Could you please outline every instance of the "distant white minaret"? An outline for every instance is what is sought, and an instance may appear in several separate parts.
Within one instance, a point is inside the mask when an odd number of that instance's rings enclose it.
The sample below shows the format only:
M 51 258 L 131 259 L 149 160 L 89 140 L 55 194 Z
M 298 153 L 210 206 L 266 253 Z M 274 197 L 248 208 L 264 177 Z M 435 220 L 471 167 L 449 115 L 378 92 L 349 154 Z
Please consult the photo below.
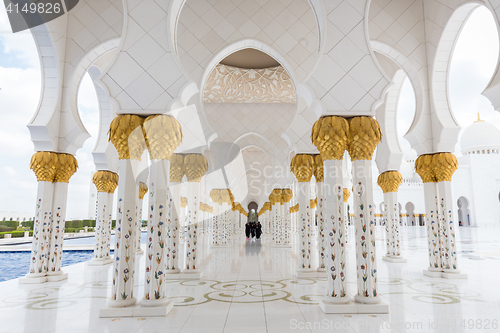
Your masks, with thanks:
M 88 219 L 92 220 L 96 219 L 96 217 L 97 211 L 96 213 L 97 205 L 96 201 L 97 199 L 97 190 L 95 186 L 92 181 L 93 176 L 95 172 L 96 171 L 91 171 L 90 178 L 89 200 L 88 209 Z

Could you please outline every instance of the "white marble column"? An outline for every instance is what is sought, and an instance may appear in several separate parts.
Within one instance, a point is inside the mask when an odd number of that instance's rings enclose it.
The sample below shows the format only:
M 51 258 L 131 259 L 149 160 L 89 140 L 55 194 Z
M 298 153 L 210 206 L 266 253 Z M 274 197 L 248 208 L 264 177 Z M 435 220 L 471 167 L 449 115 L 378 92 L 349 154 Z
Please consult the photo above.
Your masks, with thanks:
M 317 211 L 318 233 L 318 238 L 319 258 L 318 271 L 325 272 L 326 270 L 326 234 L 325 211 L 324 184 L 324 180 L 320 181 L 317 180 L 316 184 L 318 188 L 317 191 Z
M 343 189 L 341 185 L 343 176 L 342 159 L 324 159 L 324 179 L 323 192 L 324 196 L 326 221 L 325 220 L 326 258 L 327 293 L 323 300 L 327 303 L 336 304 L 348 303 L 351 299 L 347 294 L 347 270 L 345 236 L 345 221 L 342 209 L 343 205 Z M 338 155 L 343 157 L 343 154 Z
M 112 218 L 113 194 L 118 184 L 118 175 L 113 172 L 104 170 L 95 172 L 92 179 L 97 191 L 97 200 L 96 202 L 97 208 L 95 232 L 94 255 L 90 262 L 87 263 L 90 265 L 103 265 L 112 263 L 112 259 L 110 255 L 110 241 Z
M 68 181 L 76 171 L 78 167 L 75 157 L 69 154 L 49 152 L 37 152 L 31 158 L 30 167 L 34 172 L 38 180 L 37 199 L 30 265 L 29 273 L 23 278 L 19 278 L 19 283 L 42 283 L 46 281 L 59 281 L 67 278 L 67 274 L 63 274 L 61 270 L 67 197 Z
M 387 171 L 378 176 L 378 183 L 384 193 L 384 214 L 386 225 L 387 253 L 382 259 L 387 261 L 403 263 L 407 261 L 401 255 L 400 232 L 400 225 L 399 221 L 400 215 L 397 191 L 402 182 L 402 175 L 397 171 Z
M 356 301 L 362 303 L 376 303 L 380 302 L 380 297 L 378 294 L 376 280 L 377 274 L 374 223 L 373 188 L 371 173 L 371 160 L 357 160 L 353 159 L 353 175 L 354 191 L 353 196 L 354 200 L 355 214 L 354 218 L 356 231 L 356 250 L 358 278 L 358 293 L 355 297 Z
M 348 200 L 351 194 L 349 189 L 345 188 L 343 190 L 343 197 L 342 214 L 344 218 L 345 234 L 345 243 L 346 245 L 349 241 L 349 231 L 348 233 L 349 227 L 349 215 L 348 204 Z
M 140 255 L 144 253 L 141 247 L 141 232 L 142 226 L 143 204 L 143 199 L 145 195 L 148 191 L 148 186 L 144 183 L 140 182 L 139 185 L 138 193 L 139 193 L 138 197 L 137 216 L 137 224 L 136 245 L 136 255 Z
M 167 249 L 165 245 L 167 241 L 168 227 L 171 223 L 172 210 L 168 183 L 170 171 L 170 161 L 166 159 L 153 159 L 150 166 L 149 201 L 148 224 L 145 265 L 144 297 L 140 304 L 147 306 L 162 306 L 170 302 L 166 296 L 166 279 L 165 275 L 167 271 Z
M 33 235 L 30 265 L 29 272 L 25 278 L 20 279 L 20 283 L 41 283 L 46 281 L 46 275 L 48 268 L 48 254 L 50 235 L 50 228 L 53 219 L 52 212 L 54 185 L 51 181 L 40 181 L 39 179 L 36 197 L 37 201 L 35 212 L 34 230 Z
M 169 194 L 171 205 L 171 216 L 170 222 L 167 226 L 167 243 L 166 245 L 167 249 L 166 274 L 176 274 L 180 272 L 179 265 L 179 245 L 180 241 L 179 236 L 180 221 L 181 199 L 180 192 L 181 182 L 171 182 L 169 185 Z M 170 180 L 172 180 L 172 170 L 171 172 Z
M 194 181 L 187 183 L 188 189 L 188 213 L 187 228 L 186 251 L 186 265 L 183 272 L 188 273 L 195 272 L 199 272 L 197 265 L 197 249 L 198 237 L 199 215 L 199 205 L 200 187 L 200 183 Z
M 138 164 L 136 160 L 122 159 L 119 162 L 119 175 L 118 196 L 114 258 L 115 258 L 112 276 L 112 285 L 111 298 L 108 302 L 108 306 L 113 307 L 125 307 L 135 304 L 136 300 L 134 294 L 135 254 L 136 220 L 136 199 L 138 195 L 138 189 L 134 175 L 134 169 Z
M 68 189 L 68 183 L 64 182 L 54 182 L 54 195 L 52 213 L 53 211 L 53 220 L 51 226 L 51 234 L 49 248 L 47 279 L 48 282 L 52 282 L 67 279 L 67 274 L 63 273 L 61 269 L 63 250 L 64 231 Z
M 309 182 L 300 182 L 298 191 L 299 201 L 299 213 L 298 211 L 299 223 L 300 242 L 299 253 L 300 262 L 299 266 L 299 272 L 308 272 L 312 271 L 311 264 L 311 227 L 310 204 L 310 186 Z
M 452 177 L 458 166 L 456 157 L 451 153 L 439 153 L 433 155 L 433 170 L 436 177 L 438 198 L 437 202 L 438 210 L 439 225 L 441 229 L 441 248 L 442 254 L 441 259 L 443 274 L 443 278 L 456 279 L 466 279 L 468 274 L 462 274 L 458 267 L 456 241 L 456 227 L 453 208 L 453 198 L 451 186 Z

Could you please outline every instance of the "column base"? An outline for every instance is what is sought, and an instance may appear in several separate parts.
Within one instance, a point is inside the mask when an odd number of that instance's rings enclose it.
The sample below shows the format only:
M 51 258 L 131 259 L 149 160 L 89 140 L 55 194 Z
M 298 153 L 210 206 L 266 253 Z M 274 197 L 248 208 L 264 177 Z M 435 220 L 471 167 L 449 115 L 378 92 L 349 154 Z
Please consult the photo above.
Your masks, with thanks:
M 68 273 L 64 273 L 61 271 L 62 272 L 54 273 L 47 273 L 46 279 L 47 277 L 47 282 L 56 282 L 68 279 Z
M 172 270 L 168 270 L 164 273 L 167 275 L 172 274 L 176 274 L 180 273 L 180 269 L 178 268 Z
M 463 273 L 462 273 L 458 270 L 452 271 L 454 270 L 446 271 L 446 270 L 442 273 L 442 277 L 448 279 L 468 279 L 468 275 Z
M 228 248 L 231 246 L 228 244 L 218 244 L 214 245 L 211 245 L 212 248 Z
M 436 271 L 428 269 L 424 269 L 426 270 L 423 270 L 423 274 L 426 276 L 434 278 L 438 278 L 442 277 L 442 271 Z
M 39 284 L 47 282 L 47 278 L 44 272 L 39 274 L 28 274 L 25 276 L 18 279 L 18 283 L 21 284 Z
M 137 251 L 136 252 L 135 254 L 137 255 L 141 255 L 145 253 L 144 252 L 142 249 Z
M 179 275 L 179 279 L 184 280 L 198 280 L 202 278 L 203 274 L 203 272 L 197 269 L 195 270 L 185 270 L 181 271 Z
M 319 306 L 323 311 L 324 313 L 331 314 L 385 314 L 389 313 L 389 306 L 386 304 L 380 301 L 380 298 L 376 297 L 376 303 L 366 303 L 358 301 L 359 298 L 362 299 L 366 298 L 361 296 L 355 295 L 356 302 L 352 302 L 351 298 L 347 296 L 343 298 L 341 298 L 326 296 L 321 300 L 319 302 Z
M 292 247 L 291 244 L 272 244 L 272 247 L 277 248 L 290 248 Z
M 89 266 L 100 266 L 107 265 L 113 263 L 114 260 L 112 258 L 100 259 L 94 259 L 94 258 L 87 262 L 88 267 Z
M 168 300 L 168 301 L 164 303 L 160 301 L 161 305 L 157 306 L 149 305 L 144 305 L 141 300 L 142 307 L 141 305 L 137 305 L 125 307 L 117 308 L 110 307 L 101 309 L 99 311 L 99 318 L 112 318 L 135 317 L 163 317 L 168 315 L 172 310 L 174 305 L 173 302 Z M 156 302 L 151 300 L 147 302 Z
M 326 267 L 320 268 L 322 267 L 318 267 L 316 270 L 317 272 L 322 273 L 326 273 Z
M 388 262 L 397 263 L 407 263 L 407 259 L 404 258 L 400 256 L 394 256 L 386 255 L 382 257 L 383 260 Z
M 295 276 L 299 279 L 318 278 L 326 278 L 325 274 L 319 272 L 311 268 L 310 269 L 306 269 L 300 268 L 301 269 L 297 269 Z

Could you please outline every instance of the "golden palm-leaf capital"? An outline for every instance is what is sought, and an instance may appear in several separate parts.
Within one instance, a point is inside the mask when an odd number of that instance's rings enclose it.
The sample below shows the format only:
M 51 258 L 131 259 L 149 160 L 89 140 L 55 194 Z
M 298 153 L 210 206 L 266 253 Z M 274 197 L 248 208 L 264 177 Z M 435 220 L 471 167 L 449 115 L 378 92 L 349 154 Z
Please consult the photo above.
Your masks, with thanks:
M 54 182 L 65 183 L 69 183 L 70 179 L 77 170 L 78 168 L 78 163 L 76 159 L 73 155 L 69 154 L 61 153 L 57 153 L 58 160 L 56 173 L 54 178 Z
M 180 124 L 173 116 L 163 114 L 159 115 L 152 115 L 146 118 L 143 125 L 149 152 L 151 160 L 160 160 L 169 159 L 173 152 L 180 144 L 183 138 L 182 128 Z
M 458 163 L 457 159 L 455 155 L 451 153 L 446 152 L 444 153 L 440 153 L 434 154 L 432 159 L 433 163 L 433 171 L 437 182 L 451 181 L 454 173 L 458 168 Z
M 347 203 L 349 198 L 351 194 L 350 190 L 347 188 L 343 188 L 343 200 L 346 204 Z
M 377 181 L 378 185 L 382 188 L 384 194 L 385 193 L 394 192 L 398 192 L 398 187 L 402 184 L 403 178 L 400 172 L 398 171 L 387 171 L 381 174 L 380 174 Z
M 382 136 L 379 124 L 373 117 L 363 116 L 349 118 L 349 137 L 348 135 L 349 143 L 348 150 L 352 161 L 361 160 L 372 160 L 373 154 L 376 148 L 382 139 Z
M 207 160 L 205 156 L 201 154 L 186 154 L 184 157 L 184 168 L 188 183 L 189 182 L 201 182 L 203 175 L 207 172 L 208 168 L 208 164 Z
M 314 155 L 314 165 L 313 170 L 316 181 L 317 182 L 323 182 L 324 180 L 324 174 L 323 159 L 321 155 L 322 154 L 318 154 Z
M 349 124 L 345 118 L 336 116 L 325 116 L 317 120 L 312 129 L 311 134 L 311 140 L 321 154 L 324 160 L 342 160 L 345 152 L 348 148 L 348 142 Z
M 282 201 L 285 202 L 289 203 L 293 196 L 293 191 L 290 189 L 283 189 L 282 192 Z
M 291 171 L 295 176 L 299 182 L 310 182 L 313 174 L 313 170 L 314 162 L 313 156 L 309 154 L 297 154 L 292 158 L 291 165 Z
M 40 151 L 33 154 L 30 163 L 30 168 L 35 174 L 38 182 L 39 181 L 53 182 L 56 176 L 58 165 L 58 154 L 53 152 Z
M 148 192 L 148 188 L 146 184 L 142 182 L 140 182 L 139 185 L 139 199 L 142 200 L 147 192 Z
M 170 161 L 170 182 L 180 183 L 185 174 L 184 157 L 184 155 L 180 154 L 172 154 L 169 159 Z
M 436 178 L 434 173 L 433 162 L 433 155 L 431 154 L 426 154 L 418 157 L 415 162 L 415 169 L 416 171 L 419 175 L 424 183 L 436 182 Z
M 312 209 L 316 208 L 317 203 L 317 199 L 310 199 L 310 208 Z
M 137 115 L 129 114 L 124 115 L 120 115 L 114 118 L 110 125 L 109 133 L 109 141 L 111 141 L 115 147 L 119 155 L 119 159 L 133 159 L 140 160 L 143 152 L 146 148 L 146 140 L 143 126 L 144 118 Z
M 118 185 L 119 176 L 115 172 L 101 170 L 94 173 L 92 180 L 96 187 L 98 192 L 110 193 L 114 193 L 115 190 Z
M 188 199 L 185 197 L 181 197 L 181 208 L 183 208 L 187 207 L 188 203 Z

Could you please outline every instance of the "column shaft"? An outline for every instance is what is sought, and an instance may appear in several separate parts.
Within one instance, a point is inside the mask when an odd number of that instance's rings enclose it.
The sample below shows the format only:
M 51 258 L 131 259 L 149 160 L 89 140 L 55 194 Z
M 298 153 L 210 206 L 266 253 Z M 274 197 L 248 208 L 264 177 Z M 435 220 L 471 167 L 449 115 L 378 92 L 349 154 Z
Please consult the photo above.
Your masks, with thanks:
M 171 224 L 171 208 L 168 185 L 168 181 L 170 172 L 170 160 L 152 160 L 150 168 L 149 201 L 149 211 L 147 239 L 145 267 L 146 265 L 144 288 L 144 299 L 142 303 L 149 306 L 156 305 L 160 305 L 167 301 L 166 296 L 166 291 L 165 274 L 167 267 L 166 249 L 165 245 L 168 229 L 168 225 Z
M 439 226 L 439 221 L 437 209 L 437 183 L 429 182 L 424 184 L 424 191 L 426 215 L 425 221 L 427 230 L 428 238 L 429 271 L 442 271 L 441 252 L 441 229 Z
M 110 237 L 111 231 L 113 195 L 112 193 L 98 192 L 97 197 L 97 209 L 95 233 L 95 240 L 94 255 L 92 260 L 101 261 L 110 259 Z
M 109 305 L 115 307 L 124 307 L 134 304 L 136 301 L 133 294 L 135 266 L 135 252 L 136 220 L 136 199 L 138 196 L 138 192 L 133 170 L 138 161 L 135 160 L 123 159 L 119 161 L 119 174 L 118 197 L 114 255 L 115 257 L 112 279 L 113 278 L 111 297 Z
M 352 168 L 354 189 L 353 197 L 354 201 L 354 217 L 356 232 L 356 249 L 357 277 L 358 293 L 355 297 L 356 301 L 363 303 L 372 303 L 376 302 L 374 298 L 378 296 L 377 287 L 377 279 L 376 256 L 374 226 L 373 187 L 371 165 L 371 160 L 354 160 Z
M 64 231 L 67 201 L 68 183 L 62 182 L 54 183 L 53 214 L 53 220 L 51 225 L 49 253 L 48 264 L 48 271 L 47 275 L 61 275 L 62 273 L 61 269 L 63 250 Z
M 342 160 L 324 160 L 324 186 L 323 190 L 325 203 L 326 226 L 325 230 L 326 238 L 326 260 L 327 282 L 327 298 L 330 302 L 341 303 L 347 303 L 349 300 L 346 293 L 346 273 L 347 275 L 346 264 L 345 229 L 345 222 L 342 210 L 343 204 L 343 194 L 342 181 L 343 177 Z
M 299 267 L 302 269 L 311 269 L 311 247 L 310 243 L 311 235 L 311 227 L 310 204 L 310 182 L 299 182 L 298 188 L 299 202 L 299 226 L 300 234 L 299 251 L 300 263 Z
M 53 217 L 52 213 L 54 185 L 52 182 L 44 181 L 39 181 L 37 189 L 37 203 L 35 212 L 35 216 L 33 237 L 29 272 L 27 277 L 38 277 L 45 276 L 48 270 L 48 255 L 50 236 L 50 228 L 52 224 Z
M 440 222 L 441 238 L 442 239 L 441 244 L 442 254 L 441 258 L 442 268 L 445 273 L 460 273 L 457 262 L 455 231 L 455 225 L 453 215 L 452 193 L 450 181 L 442 181 L 437 183 L 439 196 L 438 203 L 438 214 Z
M 196 182 L 187 182 L 188 190 L 188 204 L 187 227 L 186 252 L 186 263 L 185 270 L 193 270 L 197 269 L 197 256 L 198 222 L 199 203 L 200 187 L 200 183 Z
M 167 223 L 167 250 L 166 257 L 167 255 L 166 267 L 167 273 L 174 273 L 174 274 L 179 272 L 178 255 L 179 257 L 179 220 L 181 207 L 180 190 L 180 183 L 176 182 L 177 183 L 170 183 L 168 187 L 169 191 L 170 202 L 169 200 L 171 215 L 170 223 Z

